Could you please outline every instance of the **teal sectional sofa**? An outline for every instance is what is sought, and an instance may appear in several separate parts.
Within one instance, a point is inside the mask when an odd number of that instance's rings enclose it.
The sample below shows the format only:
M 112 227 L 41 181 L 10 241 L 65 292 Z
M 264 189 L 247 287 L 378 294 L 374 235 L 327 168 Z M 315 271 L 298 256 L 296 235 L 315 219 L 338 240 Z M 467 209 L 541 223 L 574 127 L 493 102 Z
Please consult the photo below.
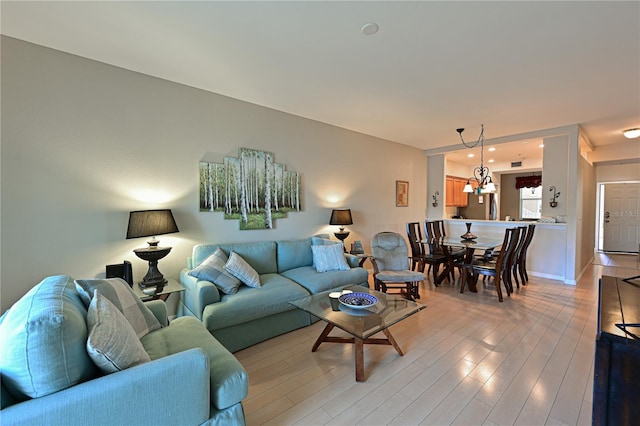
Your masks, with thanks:
M 303 239 L 227 244 L 203 244 L 195 246 L 187 267 L 180 272 L 180 280 L 185 289 L 181 296 L 178 311 L 178 316 L 192 316 L 201 320 L 214 337 L 230 351 L 234 352 L 281 334 L 309 325 L 316 320 L 307 313 L 290 306 L 290 301 L 321 292 L 355 284 L 368 287 L 368 271 L 359 266 L 358 257 L 345 254 L 349 270 L 332 270 L 317 273 L 311 246 L 316 240 L 315 236 Z M 259 275 L 262 287 L 256 288 L 241 285 L 236 294 L 224 294 L 212 282 L 192 277 L 189 273 L 215 252 L 219 248 L 228 256 L 233 252 L 238 253 Z
M 0 373 L 2 377 L 0 399 L 0 424 L 8 425 L 244 425 L 242 402 L 248 391 L 248 378 L 245 370 L 232 354 L 219 343 L 197 319 L 188 317 L 178 318 L 168 325 L 165 302 L 155 301 L 146 304 L 162 327 L 141 337 L 140 341 L 151 360 L 110 374 L 101 373 L 87 353 L 87 310 L 76 289 L 73 278 L 66 276 L 46 277 L 0 317 Z

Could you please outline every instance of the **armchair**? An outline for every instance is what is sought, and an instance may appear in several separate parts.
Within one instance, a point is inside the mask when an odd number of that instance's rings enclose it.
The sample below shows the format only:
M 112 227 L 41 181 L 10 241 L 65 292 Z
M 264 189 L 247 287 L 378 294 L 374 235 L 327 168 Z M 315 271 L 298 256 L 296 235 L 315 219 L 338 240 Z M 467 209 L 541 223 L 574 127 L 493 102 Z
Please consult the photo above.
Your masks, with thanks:
M 425 275 L 421 272 L 416 272 L 409 269 L 409 265 L 408 248 L 405 240 L 400 234 L 392 232 L 381 232 L 374 236 L 371 243 L 371 248 L 373 256 L 371 260 L 374 267 L 374 285 L 375 289 L 386 293 L 388 289 L 399 289 L 401 294 L 406 298 L 410 300 L 414 300 L 420 298 L 418 286 L 420 282 L 424 281 Z

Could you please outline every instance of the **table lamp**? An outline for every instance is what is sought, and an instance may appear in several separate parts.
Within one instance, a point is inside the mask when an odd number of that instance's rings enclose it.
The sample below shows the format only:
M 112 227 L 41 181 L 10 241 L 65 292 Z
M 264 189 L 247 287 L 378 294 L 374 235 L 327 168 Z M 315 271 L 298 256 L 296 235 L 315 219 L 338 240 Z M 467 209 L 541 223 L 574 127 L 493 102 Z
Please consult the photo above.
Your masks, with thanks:
M 348 225 L 353 224 L 352 217 L 350 209 L 333 209 L 330 220 L 330 225 L 340 225 L 340 231 L 334 233 L 337 239 L 343 242 L 344 247 L 344 241 L 350 233 L 349 231 L 345 231 L 344 225 Z
M 167 281 L 157 267 L 158 261 L 163 258 L 171 251 L 171 247 L 158 247 L 159 242 L 156 238 L 157 235 L 179 232 L 177 225 L 170 209 L 164 209 L 162 210 L 152 210 L 134 211 L 130 212 L 126 239 L 145 237 L 153 237 L 147 242 L 149 247 L 133 250 L 136 255 L 149 263 L 149 268 L 147 272 L 139 286 L 143 288 L 154 286 L 164 285 Z

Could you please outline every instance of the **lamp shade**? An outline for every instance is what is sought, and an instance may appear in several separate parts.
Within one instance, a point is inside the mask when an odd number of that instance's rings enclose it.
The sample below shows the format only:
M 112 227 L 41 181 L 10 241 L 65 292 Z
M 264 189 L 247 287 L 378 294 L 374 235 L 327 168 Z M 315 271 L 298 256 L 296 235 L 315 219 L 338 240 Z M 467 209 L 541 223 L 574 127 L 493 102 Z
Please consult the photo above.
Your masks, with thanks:
M 352 217 L 350 209 L 334 209 L 332 212 L 329 225 L 349 225 L 353 224 Z
M 165 209 L 161 210 L 152 210 L 134 211 L 130 212 L 126 239 L 161 235 L 171 233 L 179 232 L 177 225 L 170 209 Z

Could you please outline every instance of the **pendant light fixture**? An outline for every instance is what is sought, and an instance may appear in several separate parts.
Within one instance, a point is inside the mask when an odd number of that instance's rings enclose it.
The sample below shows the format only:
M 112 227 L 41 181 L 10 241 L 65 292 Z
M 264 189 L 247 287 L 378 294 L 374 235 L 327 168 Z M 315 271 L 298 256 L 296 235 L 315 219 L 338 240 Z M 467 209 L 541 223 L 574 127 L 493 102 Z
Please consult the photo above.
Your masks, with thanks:
M 456 129 L 464 146 L 468 148 L 473 148 L 480 144 L 481 150 L 480 166 L 474 168 L 473 172 L 474 176 L 469 178 L 463 190 L 466 193 L 471 193 L 475 192 L 479 195 L 485 193 L 494 193 L 496 189 L 491 177 L 489 168 L 484 165 L 484 126 L 482 123 L 480 135 L 477 141 L 473 143 L 468 143 L 464 141 L 462 133 L 466 129 L 462 128 Z M 477 182 L 477 187 L 474 191 L 471 181 Z

